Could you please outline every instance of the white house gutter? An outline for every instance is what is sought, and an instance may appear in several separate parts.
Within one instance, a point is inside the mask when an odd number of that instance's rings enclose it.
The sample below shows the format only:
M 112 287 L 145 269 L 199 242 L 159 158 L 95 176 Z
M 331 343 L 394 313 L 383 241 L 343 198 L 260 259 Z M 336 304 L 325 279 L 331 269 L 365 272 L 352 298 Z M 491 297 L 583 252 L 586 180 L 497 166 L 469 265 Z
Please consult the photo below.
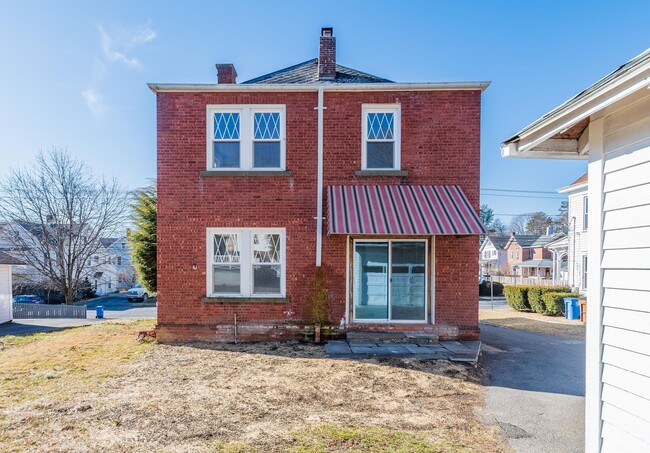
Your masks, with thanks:
M 318 115 L 317 138 L 317 215 L 316 219 L 317 223 L 316 242 L 316 266 L 320 268 L 322 261 L 322 243 L 323 209 L 323 137 L 324 105 L 324 92 L 323 88 L 318 88 L 318 104 L 317 109 Z
M 490 82 L 440 82 L 418 83 L 387 83 L 313 84 L 176 84 L 172 83 L 168 84 L 150 83 L 146 85 L 155 93 L 162 92 L 273 92 L 304 91 L 311 92 L 320 90 L 348 92 L 363 91 L 440 91 L 458 90 L 484 91 L 490 84 Z

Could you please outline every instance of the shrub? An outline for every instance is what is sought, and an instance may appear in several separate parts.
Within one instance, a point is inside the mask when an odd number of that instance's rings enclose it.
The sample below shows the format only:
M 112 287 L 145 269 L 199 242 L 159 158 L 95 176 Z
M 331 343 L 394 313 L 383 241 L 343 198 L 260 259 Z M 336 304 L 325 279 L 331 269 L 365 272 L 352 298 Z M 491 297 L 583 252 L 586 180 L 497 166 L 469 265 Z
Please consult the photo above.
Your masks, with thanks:
M 529 288 L 532 288 L 528 286 L 516 285 L 505 286 L 504 291 L 507 303 L 513 308 L 520 311 L 530 309 L 527 296 Z
M 479 286 L 479 296 L 490 296 L 491 294 L 490 281 L 483 281 Z M 499 296 L 503 295 L 504 285 L 498 282 L 492 282 L 493 292 L 494 296 Z
M 564 299 L 566 297 L 578 297 L 581 295 L 578 293 L 562 292 L 548 292 L 543 294 L 541 298 L 545 307 L 545 314 L 550 315 L 555 315 L 564 314 L 565 310 Z
M 529 287 L 527 296 L 528 298 L 528 302 L 532 310 L 538 313 L 542 313 L 542 314 L 546 312 L 546 308 L 541 297 L 545 294 L 550 292 L 559 293 L 564 293 L 569 291 L 569 287 L 547 287 L 535 286 L 533 287 Z

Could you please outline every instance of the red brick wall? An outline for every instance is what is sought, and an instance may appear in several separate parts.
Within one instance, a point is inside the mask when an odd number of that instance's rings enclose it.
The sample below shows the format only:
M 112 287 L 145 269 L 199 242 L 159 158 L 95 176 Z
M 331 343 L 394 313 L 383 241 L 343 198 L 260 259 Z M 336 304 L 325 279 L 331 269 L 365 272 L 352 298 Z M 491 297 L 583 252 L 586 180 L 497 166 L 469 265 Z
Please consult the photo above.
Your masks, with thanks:
M 216 332 L 217 326 L 232 324 L 236 313 L 239 324 L 267 322 L 271 325 L 296 324 L 302 321 L 304 298 L 315 268 L 315 234 L 317 150 L 317 93 L 222 93 L 158 93 L 157 98 L 158 126 L 158 317 L 161 339 L 196 337 L 196 332 Z M 479 202 L 480 91 L 432 91 L 427 92 L 325 93 L 324 134 L 324 185 L 343 184 L 459 184 L 477 211 Z M 207 227 L 286 227 L 287 294 L 291 302 L 282 304 L 201 302 L 206 290 L 206 231 Z M 286 165 L 292 177 L 200 177 L 199 172 L 206 169 L 206 104 L 286 104 Z M 471 337 L 477 334 L 477 261 L 478 237 L 437 237 L 436 244 L 436 322 L 458 328 L 449 335 Z M 402 127 L 401 168 L 409 171 L 409 177 L 357 177 L 353 173 L 361 168 L 361 104 L 366 103 L 396 103 L 401 103 Z M 323 262 L 329 279 L 333 321 L 338 323 L 345 311 L 345 236 L 333 236 L 323 238 Z

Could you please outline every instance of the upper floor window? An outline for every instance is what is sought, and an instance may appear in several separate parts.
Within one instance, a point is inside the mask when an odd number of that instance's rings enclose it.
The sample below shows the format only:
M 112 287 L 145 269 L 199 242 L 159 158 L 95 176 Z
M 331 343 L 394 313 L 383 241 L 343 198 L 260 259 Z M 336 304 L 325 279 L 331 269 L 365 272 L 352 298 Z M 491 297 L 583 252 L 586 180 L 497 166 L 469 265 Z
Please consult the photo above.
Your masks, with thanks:
M 208 170 L 283 170 L 285 166 L 285 105 L 272 105 L 268 106 L 254 105 L 219 106 L 212 105 L 207 107 L 208 146 L 207 153 Z
M 362 135 L 363 139 L 362 148 L 362 170 L 399 170 L 401 166 L 400 145 L 401 140 L 400 129 L 401 123 L 400 104 L 390 104 L 388 105 L 363 105 L 362 110 Z
M 587 230 L 588 228 L 588 198 L 586 195 L 583 199 L 583 230 Z

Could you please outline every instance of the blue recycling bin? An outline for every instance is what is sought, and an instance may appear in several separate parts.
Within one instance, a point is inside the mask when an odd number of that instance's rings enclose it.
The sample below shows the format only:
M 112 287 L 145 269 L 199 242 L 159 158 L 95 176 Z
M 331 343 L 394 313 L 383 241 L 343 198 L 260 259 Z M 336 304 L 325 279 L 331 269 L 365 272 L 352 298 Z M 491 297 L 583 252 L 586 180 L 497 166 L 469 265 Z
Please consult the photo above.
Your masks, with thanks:
M 565 308 L 565 318 L 571 320 L 576 320 L 580 319 L 580 314 L 579 299 L 577 298 L 567 297 L 564 298 Z
M 100 319 L 104 318 L 104 307 L 102 306 L 97 306 L 96 309 L 96 318 Z

